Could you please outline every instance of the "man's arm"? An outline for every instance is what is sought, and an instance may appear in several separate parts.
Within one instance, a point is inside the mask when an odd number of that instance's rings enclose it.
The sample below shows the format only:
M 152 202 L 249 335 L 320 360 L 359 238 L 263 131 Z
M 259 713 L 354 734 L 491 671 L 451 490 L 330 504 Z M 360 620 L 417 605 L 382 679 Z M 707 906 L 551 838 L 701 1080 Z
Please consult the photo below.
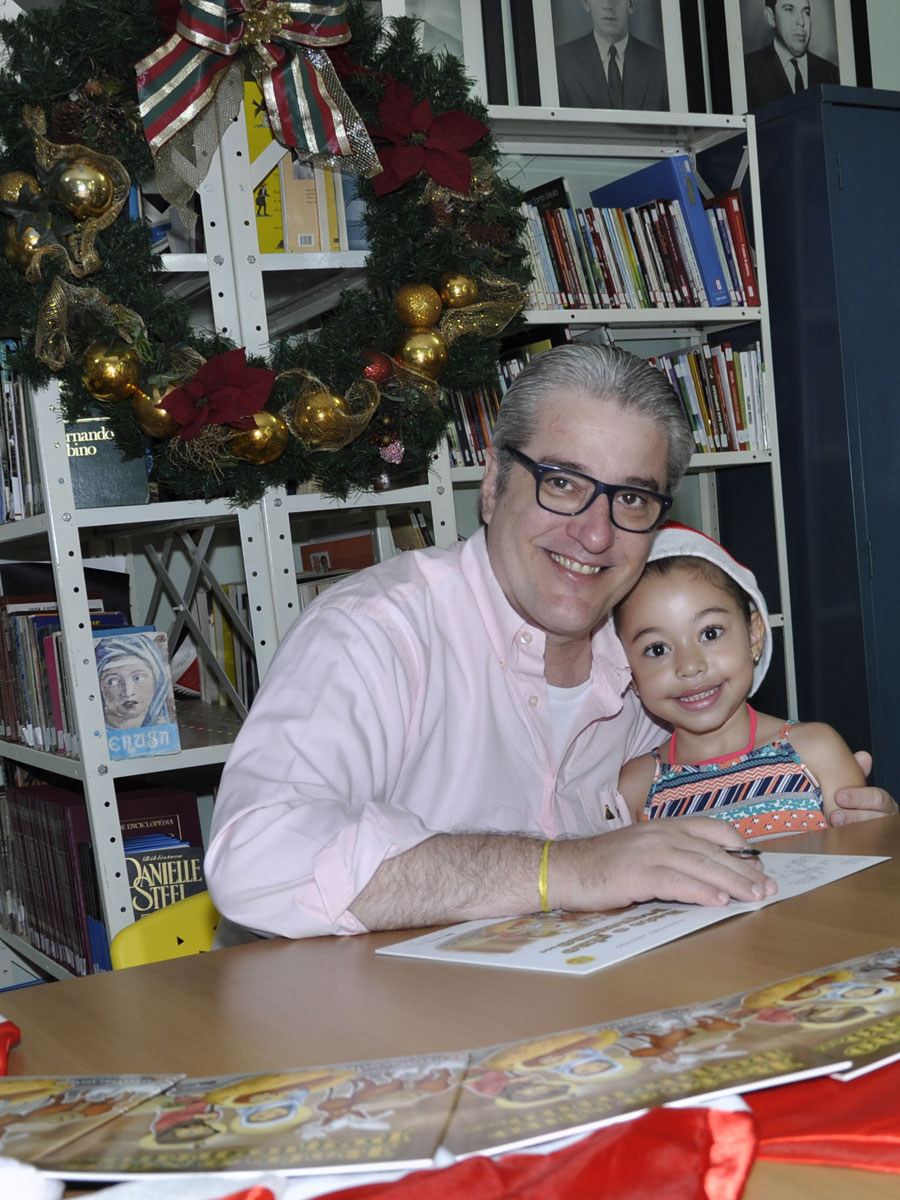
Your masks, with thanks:
M 841 788 L 833 795 L 836 806 L 829 819 L 832 826 L 839 826 L 886 815 L 896 815 L 898 811 L 898 804 L 889 793 L 878 787 L 865 787 Z M 853 753 L 865 776 L 870 774 L 872 767 L 872 757 L 866 750 Z
M 741 850 L 747 843 L 729 824 L 709 818 L 698 817 L 667 821 L 655 821 L 593 837 L 553 841 L 548 858 L 548 900 L 550 907 L 578 911 L 599 911 L 654 899 L 722 906 L 732 899 L 749 902 L 774 893 L 775 885 L 755 862 L 726 854 L 726 849 Z M 349 909 L 368 930 L 409 928 L 534 912 L 540 908 L 538 881 L 543 840 L 520 836 L 488 834 L 439 834 L 382 863 Z

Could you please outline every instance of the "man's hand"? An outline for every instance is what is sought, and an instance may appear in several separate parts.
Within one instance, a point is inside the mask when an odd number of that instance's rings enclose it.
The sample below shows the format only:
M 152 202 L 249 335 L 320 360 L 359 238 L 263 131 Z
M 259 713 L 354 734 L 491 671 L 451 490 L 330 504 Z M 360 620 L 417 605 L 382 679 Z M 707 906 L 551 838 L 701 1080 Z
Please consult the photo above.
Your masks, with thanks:
M 747 843 L 728 823 L 705 817 L 654 820 L 595 837 L 555 841 L 549 855 L 548 892 L 550 907 L 580 911 L 597 911 L 652 899 L 721 906 L 733 899 L 748 903 L 775 894 L 777 884 L 763 873 L 761 865 L 755 858 L 742 859 L 726 851 L 746 849 Z
M 898 803 L 883 789 L 873 787 L 841 788 L 835 792 L 834 799 L 837 806 L 830 819 L 831 826 L 838 826 L 898 813 Z M 860 751 L 853 754 L 866 777 L 871 772 L 872 764 L 871 754 L 865 751 Z

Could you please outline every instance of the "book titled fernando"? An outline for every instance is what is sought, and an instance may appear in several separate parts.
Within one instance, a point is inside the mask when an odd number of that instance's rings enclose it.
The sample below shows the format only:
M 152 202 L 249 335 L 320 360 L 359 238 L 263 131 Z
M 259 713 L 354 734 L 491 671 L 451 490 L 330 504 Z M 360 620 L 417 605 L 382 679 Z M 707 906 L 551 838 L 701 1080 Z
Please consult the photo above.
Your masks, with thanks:
M 131 627 L 95 636 L 95 652 L 110 758 L 116 760 L 178 753 L 180 741 L 175 712 L 174 691 L 168 655 L 167 635 L 150 627 L 146 629 Z

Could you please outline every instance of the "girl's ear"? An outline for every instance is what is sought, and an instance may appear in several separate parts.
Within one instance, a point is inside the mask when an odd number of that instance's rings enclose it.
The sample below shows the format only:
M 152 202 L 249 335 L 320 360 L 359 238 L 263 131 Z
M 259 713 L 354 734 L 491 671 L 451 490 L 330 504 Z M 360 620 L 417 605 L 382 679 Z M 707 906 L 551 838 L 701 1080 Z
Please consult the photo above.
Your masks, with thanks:
M 762 655 L 766 634 L 765 623 L 759 611 L 755 610 L 751 613 L 749 627 L 749 637 L 751 656 L 755 665 Z

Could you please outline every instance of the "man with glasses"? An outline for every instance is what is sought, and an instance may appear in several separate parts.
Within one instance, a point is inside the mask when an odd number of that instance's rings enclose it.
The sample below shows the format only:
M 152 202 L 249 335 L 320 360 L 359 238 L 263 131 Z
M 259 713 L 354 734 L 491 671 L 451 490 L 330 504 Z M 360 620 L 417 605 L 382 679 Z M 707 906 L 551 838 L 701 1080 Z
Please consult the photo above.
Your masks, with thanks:
M 296 937 L 438 924 L 552 908 L 600 910 L 655 898 L 710 904 L 759 898 L 775 887 L 754 863 L 731 854 L 745 843 L 728 824 L 703 817 L 632 825 L 615 788 L 621 764 L 659 743 L 666 734 L 642 710 L 609 615 L 642 572 L 653 534 L 690 459 L 691 437 L 679 400 L 665 377 L 643 360 L 620 350 L 570 344 L 537 356 L 518 376 L 503 401 L 484 475 L 481 498 L 484 528 L 456 549 L 408 552 L 337 584 L 303 612 L 282 643 L 233 749 L 218 792 L 205 871 L 213 898 L 224 915 L 257 932 Z M 857 809 L 893 811 L 891 799 L 875 789 L 859 789 L 848 800 Z

